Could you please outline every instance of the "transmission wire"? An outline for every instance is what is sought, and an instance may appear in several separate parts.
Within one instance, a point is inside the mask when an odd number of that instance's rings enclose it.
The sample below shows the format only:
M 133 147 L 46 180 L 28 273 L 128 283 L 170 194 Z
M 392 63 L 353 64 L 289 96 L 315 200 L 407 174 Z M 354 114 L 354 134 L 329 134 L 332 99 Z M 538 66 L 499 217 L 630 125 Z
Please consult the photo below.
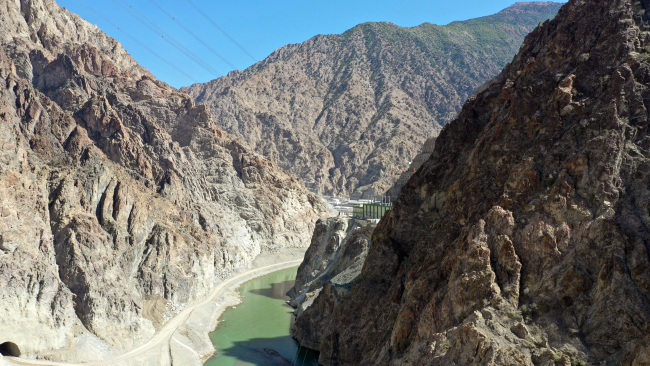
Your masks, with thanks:
M 177 49 L 209 72 L 218 77 L 221 77 L 222 75 L 205 62 L 166 32 L 159 27 L 152 21 L 132 6 L 125 2 L 128 8 L 118 3 L 124 10 L 128 12 L 151 30 Z M 133 10 L 137 15 L 130 11 Z M 116 0 L 113 1 L 117 3 Z
M 189 58 L 210 73 L 217 77 L 223 76 L 210 66 L 176 40 L 166 32 L 159 27 L 147 17 L 131 6 L 127 3 L 120 0 L 114 0 L 112 1 L 151 30 Z
M 193 2 L 191 0 L 187 0 L 190 4 L 210 22 L 223 34 L 245 53 L 254 61 L 257 62 L 258 60 L 252 55 L 242 46 L 233 38 L 227 33 L 213 20 L 205 13 Z
M 195 83 L 199 82 L 193 78 L 174 65 L 158 54 L 142 43 L 125 31 L 121 29 L 105 17 L 96 11 L 88 5 L 82 0 L 76 0 L 81 4 L 87 8 L 102 19 L 125 35 L 158 58 L 177 71 Z
M 148 0 L 169 17 L 174 21 L 197 40 L 201 43 L 218 57 L 234 69 L 238 69 L 236 67 L 222 56 L 195 34 L 174 17 L 166 11 L 159 5 L 153 0 Z

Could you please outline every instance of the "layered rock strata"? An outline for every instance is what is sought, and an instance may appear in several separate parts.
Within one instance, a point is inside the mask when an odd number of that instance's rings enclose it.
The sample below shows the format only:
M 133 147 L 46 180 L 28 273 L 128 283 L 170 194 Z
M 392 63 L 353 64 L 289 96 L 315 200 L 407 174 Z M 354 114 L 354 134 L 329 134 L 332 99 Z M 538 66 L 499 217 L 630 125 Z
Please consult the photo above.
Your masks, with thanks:
M 320 35 L 301 44 L 290 45 L 280 48 L 263 61 L 244 71 L 235 71 L 225 77 L 203 84 L 196 84 L 184 89 L 199 103 L 214 107 L 216 122 L 229 133 L 246 140 L 260 153 L 273 158 L 281 168 L 299 177 L 312 191 L 333 195 L 350 195 L 354 198 L 373 198 L 386 192 L 396 179 L 395 173 L 403 171 L 418 152 L 427 137 L 436 136 L 444 124 L 450 120 L 474 90 L 499 72 L 517 51 L 523 39 L 538 23 L 555 16 L 560 4 L 549 2 L 517 3 L 496 15 L 440 26 L 426 23 L 412 28 L 403 28 L 390 23 L 364 23 L 340 35 Z
M 334 303 L 328 328 L 317 343 L 321 365 L 647 365 L 650 345 L 650 240 L 648 208 L 650 193 L 650 138 L 648 134 L 650 97 L 650 1 L 570 0 L 554 20 L 543 24 L 529 35 L 512 63 L 461 110 L 457 119 L 446 125 L 438 138 L 433 155 L 408 182 L 390 213 L 376 228 L 363 270 L 351 291 Z
M 230 137 L 215 124 L 208 106 L 196 106 L 189 96 L 159 81 L 132 59 L 119 43 L 50 0 L 9 0 L 0 7 L 0 219 L 0 344 L 11 341 L 26 358 L 71 359 L 86 362 L 120 353 L 146 342 L 164 322 L 188 304 L 209 294 L 215 281 L 248 266 L 260 252 L 308 245 L 317 218 L 327 214 L 326 204 L 309 192 L 294 178 L 281 171 L 273 162 L 251 151 L 244 142 Z M 64 348 L 75 352 L 52 351 Z

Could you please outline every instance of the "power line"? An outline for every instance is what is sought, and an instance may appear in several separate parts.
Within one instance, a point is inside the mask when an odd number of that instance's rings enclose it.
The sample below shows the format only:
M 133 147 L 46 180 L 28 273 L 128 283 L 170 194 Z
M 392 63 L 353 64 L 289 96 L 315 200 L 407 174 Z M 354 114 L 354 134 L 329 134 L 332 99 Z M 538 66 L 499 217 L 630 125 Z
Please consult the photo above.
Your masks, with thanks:
M 117 4 L 146 26 L 151 30 L 158 35 L 193 61 L 210 73 L 217 77 L 221 77 L 221 74 L 215 70 L 179 42 L 136 9 L 126 3 L 127 7 L 117 2 L 118 0 L 113 0 Z M 131 10 L 135 11 L 138 15 L 134 14 Z
M 206 63 L 166 32 L 159 27 L 143 14 L 139 12 L 136 8 L 134 8 L 127 3 L 120 0 L 112 0 L 125 11 L 135 18 L 159 36 L 186 56 L 210 73 L 217 77 L 223 76 L 215 70 L 208 64 Z
M 222 56 L 206 43 L 186 27 L 179 21 L 174 17 L 166 11 L 153 0 L 148 0 L 169 17 L 174 21 L 197 40 L 201 43 L 218 57 L 234 69 L 238 69 L 236 67 Z
M 254 61 L 257 62 L 258 60 L 252 55 L 242 46 L 234 39 L 227 33 L 214 21 L 205 13 L 193 2 L 191 0 L 187 0 L 191 5 L 209 21 L 222 33 L 228 38 Z
M 145 49 L 174 69 L 195 83 L 199 82 L 193 78 L 174 65 L 158 54 L 142 43 L 125 31 L 121 29 L 105 17 L 96 11 L 88 5 L 82 0 L 76 0 L 81 4 L 87 8 L 102 19 L 125 35 Z

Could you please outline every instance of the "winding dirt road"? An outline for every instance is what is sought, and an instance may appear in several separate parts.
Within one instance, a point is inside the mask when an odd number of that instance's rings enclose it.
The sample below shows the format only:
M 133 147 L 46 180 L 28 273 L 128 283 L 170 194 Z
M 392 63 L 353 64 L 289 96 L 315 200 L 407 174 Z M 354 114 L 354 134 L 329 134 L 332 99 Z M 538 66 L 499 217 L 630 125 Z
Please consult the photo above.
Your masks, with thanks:
M 208 298 L 187 308 L 169 321 L 161 329 L 153 338 L 143 345 L 117 357 L 108 360 L 85 363 L 67 363 L 42 360 L 34 360 L 11 357 L 5 357 L 5 360 L 12 364 L 21 365 L 37 365 L 60 366 L 89 366 L 108 365 L 117 362 L 127 361 L 131 358 L 137 357 L 143 353 L 168 341 L 179 326 L 185 322 L 193 310 L 212 301 L 224 291 L 233 285 L 238 285 L 251 279 L 257 277 L 282 269 L 301 264 L 301 260 L 288 261 L 250 270 L 239 274 L 227 280 L 216 287 Z

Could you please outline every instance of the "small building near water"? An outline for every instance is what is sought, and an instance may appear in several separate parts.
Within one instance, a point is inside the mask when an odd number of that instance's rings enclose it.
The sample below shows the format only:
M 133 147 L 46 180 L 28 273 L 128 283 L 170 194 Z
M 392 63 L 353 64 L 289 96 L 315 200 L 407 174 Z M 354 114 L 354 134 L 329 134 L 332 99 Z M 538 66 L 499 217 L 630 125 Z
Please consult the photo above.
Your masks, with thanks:
M 381 219 L 387 211 L 388 211 L 392 208 L 392 204 L 383 204 L 378 203 L 374 204 L 361 204 L 353 207 L 353 217 L 366 220 L 371 219 Z

